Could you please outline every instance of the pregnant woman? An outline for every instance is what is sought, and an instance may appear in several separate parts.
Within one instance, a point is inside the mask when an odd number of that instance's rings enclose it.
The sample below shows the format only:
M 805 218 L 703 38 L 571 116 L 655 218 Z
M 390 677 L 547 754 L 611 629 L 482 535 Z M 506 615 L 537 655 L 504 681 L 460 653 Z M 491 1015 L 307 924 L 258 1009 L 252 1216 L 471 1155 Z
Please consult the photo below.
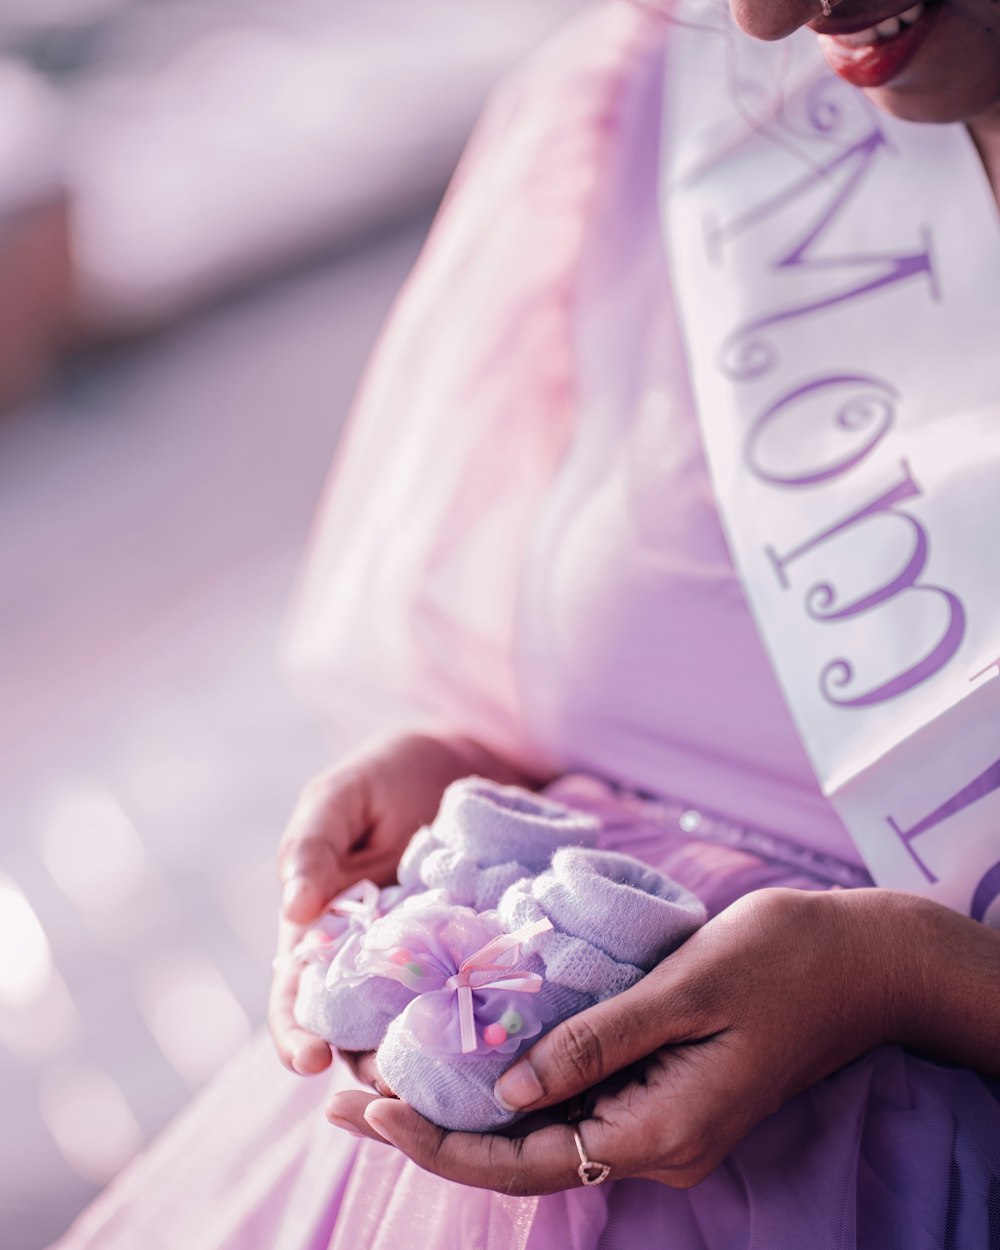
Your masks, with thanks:
M 379 348 L 335 467 L 297 608 L 292 658 L 337 724 L 381 731 L 307 787 L 281 843 L 282 935 L 272 998 L 272 1033 L 291 1078 L 260 1045 L 235 1063 L 61 1243 L 67 1249 L 186 1245 L 212 1250 L 446 1247 L 699 1250 L 996 1247 L 1000 1242 L 1000 940 L 1000 595 L 990 539 L 1000 518 L 1000 11 L 991 0 L 732 0 L 732 6 L 681 0 L 660 9 L 612 0 L 596 5 L 519 72 L 491 104 Z M 575 772 L 615 844 L 680 880 L 708 905 L 710 921 L 634 987 L 554 1027 L 499 1080 L 506 1105 L 534 1112 L 517 1138 L 443 1131 L 386 1093 L 371 1055 L 339 1057 L 293 1021 L 297 970 L 286 954 L 334 895 L 362 877 L 389 883 L 409 836 L 433 817 L 446 785 L 467 774 L 535 786 Z

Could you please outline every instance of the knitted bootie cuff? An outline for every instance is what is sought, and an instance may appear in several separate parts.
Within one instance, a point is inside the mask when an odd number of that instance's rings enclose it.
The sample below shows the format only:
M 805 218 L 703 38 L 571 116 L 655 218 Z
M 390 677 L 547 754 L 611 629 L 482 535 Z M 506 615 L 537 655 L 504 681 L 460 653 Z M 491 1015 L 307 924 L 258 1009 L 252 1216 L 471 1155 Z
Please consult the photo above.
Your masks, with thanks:
M 546 979 L 598 1001 L 614 996 L 637 982 L 644 974 L 641 968 L 615 959 L 585 939 L 553 928 L 528 940 L 524 946 L 524 954 L 537 957 L 544 967 Z M 527 878 L 508 889 L 500 900 L 498 911 L 505 928 L 515 931 L 551 918 L 539 900 L 532 892 L 535 881 Z
M 479 777 L 468 777 L 451 784 L 445 792 L 434 823 L 418 831 L 403 854 L 398 871 L 401 884 L 446 889 L 462 902 L 472 903 L 478 890 L 486 890 L 468 876 L 474 871 L 507 864 L 519 864 L 523 876 L 546 868 L 557 848 L 568 845 L 595 846 L 601 829 L 598 819 L 519 787 L 499 785 Z
M 627 855 L 567 847 L 555 853 L 550 870 L 537 877 L 530 890 L 557 931 L 579 937 L 617 962 L 634 965 L 647 972 L 705 922 L 707 914 L 703 903 L 678 883 Z

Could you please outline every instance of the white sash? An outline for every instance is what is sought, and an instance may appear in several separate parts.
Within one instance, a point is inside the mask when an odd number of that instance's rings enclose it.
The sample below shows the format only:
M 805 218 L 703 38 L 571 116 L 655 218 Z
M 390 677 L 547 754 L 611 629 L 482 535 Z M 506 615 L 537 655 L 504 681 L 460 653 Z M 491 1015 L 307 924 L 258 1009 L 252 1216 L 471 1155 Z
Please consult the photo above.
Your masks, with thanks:
M 819 779 L 879 884 L 924 894 L 976 918 L 1000 925 L 1000 232 L 995 204 L 966 130 L 960 126 L 917 126 L 888 118 L 828 71 L 808 31 L 782 48 L 677 26 L 669 53 L 662 166 L 665 231 L 706 451 L 731 550 L 774 667 Z

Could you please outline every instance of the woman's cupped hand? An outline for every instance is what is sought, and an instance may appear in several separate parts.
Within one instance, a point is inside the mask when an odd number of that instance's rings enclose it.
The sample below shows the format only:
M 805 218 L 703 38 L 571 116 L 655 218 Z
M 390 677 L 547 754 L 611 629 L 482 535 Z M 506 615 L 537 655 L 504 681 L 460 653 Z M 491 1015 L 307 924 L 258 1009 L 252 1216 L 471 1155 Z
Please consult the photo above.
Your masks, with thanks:
M 304 1075 L 318 1074 L 329 1066 L 333 1057 L 329 1044 L 298 1026 L 293 1016 L 300 969 L 290 954 L 308 927 L 317 920 L 334 897 L 364 877 L 380 885 L 391 884 L 407 841 L 420 827 L 433 821 L 445 789 L 455 780 L 476 772 L 502 782 L 525 782 L 529 780 L 504 759 L 462 735 L 411 732 L 372 739 L 304 787 L 279 845 L 278 872 L 282 888 L 278 943 L 269 1002 L 269 1026 L 280 1057 L 287 1068 Z M 375 1085 L 376 1077 L 371 1055 L 346 1056 L 360 1079 Z
M 399 1148 L 425 1169 L 464 1184 L 519 1195 L 546 1193 L 579 1185 L 577 1151 L 569 1118 L 583 1094 L 585 1116 L 577 1126 L 589 1158 L 611 1165 L 610 1178 L 643 1177 L 683 1189 L 705 1179 L 753 1127 L 797 1093 L 883 1042 L 895 1039 L 904 958 L 898 939 L 909 897 L 873 889 L 819 893 L 768 888 L 745 896 L 714 918 L 633 988 L 557 1025 L 500 1078 L 495 1092 L 507 1106 L 532 1113 L 510 1135 L 449 1132 L 436 1127 L 402 1102 L 352 1090 L 335 1095 L 327 1111 L 332 1122 Z
M 278 847 L 278 874 L 283 887 L 278 942 L 269 1005 L 269 1025 L 278 1053 L 287 1067 L 305 1076 L 321 1072 L 331 1064 L 332 1054 L 329 1044 L 298 1026 L 293 1015 L 300 970 L 290 954 L 308 926 L 317 920 L 334 897 L 364 877 L 382 885 L 392 883 L 403 850 L 414 831 L 434 818 L 444 790 L 452 781 L 475 771 L 489 771 L 496 761 L 467 739 L 421 733 L 407 733 L 371 741 L 305 786 Z M 371 1084 L 375 1078 L 369 1056 L 351 1058 L 356 1073 Z

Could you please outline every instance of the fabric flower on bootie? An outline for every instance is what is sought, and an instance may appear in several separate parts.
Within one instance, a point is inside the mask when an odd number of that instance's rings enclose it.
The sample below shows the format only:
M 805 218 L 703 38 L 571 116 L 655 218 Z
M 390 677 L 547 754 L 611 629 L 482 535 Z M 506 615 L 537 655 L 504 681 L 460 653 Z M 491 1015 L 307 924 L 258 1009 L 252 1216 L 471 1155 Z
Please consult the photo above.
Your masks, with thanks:
M 524 942 L 552 925 L 542 918 L 516 932 L 507 932 L 496 912 L 477 913 L 469 908 L 452 905 L 437 892 L 414 898 L 371 929 L 362 944 L 357 968 L 373 976 L 394 978 L 411 993 L 406 1026 L 417 1044 L 459 1058 L 464 1056 L 516 1055 L 523 1042 L 538 1035 L 553 1016 L 539 994 L 544 979 L 536 972 L 521 967 L 517 957 Z
M 308 930 L 292 952 L 292 957 L 303 965 L 294 1010 L 296 1023 L 340 1049 L 352 1051 L 374 1050 L 380 1044 L 389 1023 L 408 1003 L 413 994 L 396 980 L 379 979 L 361 988 L 368 978 L 358 973 L 356 962 L 361 949 L 361 940 L 375 922 L 413 891 L 397 886 L 381 890 L 371 881 L 363 880 L 334 899 L 322 917 Z
M 517 786 L 503 786 L 476 776 L 458 780 L 446 789 L 436 819 L 413 837 L 399 864 L 399 880 L 405 887 L 442 890 L 450 901 L 483 912 L 495 907 L 506 887 L 547 868 L 555 851 L 567 845 L 596 846 L 601 824 L 595 817 Z
M 468 921 L 462 908 L 461 922 L 436 934 L 436 945 L 429 945 L 425 928 L 407 925 L 406 907 L 386 919 L 364 939 L 358 966 L 385 968 L 384 959 L 399 961 L 399 979 L 417 994 L 390 1026 L 376 1056 L 380 1077 L 394 1093 L 442 1128 L 489 1132 L 519 1118 L 494 1100 L 494 1082 L 536 1038 L 562 1020 L 629 988 L 703 924 L 707 915 L 701 902 L 677 883 L 627 855 L 569 847 L 555 852 L 551 868 L 534 879 L 523 879 L 505 892 L 496 911 Z

